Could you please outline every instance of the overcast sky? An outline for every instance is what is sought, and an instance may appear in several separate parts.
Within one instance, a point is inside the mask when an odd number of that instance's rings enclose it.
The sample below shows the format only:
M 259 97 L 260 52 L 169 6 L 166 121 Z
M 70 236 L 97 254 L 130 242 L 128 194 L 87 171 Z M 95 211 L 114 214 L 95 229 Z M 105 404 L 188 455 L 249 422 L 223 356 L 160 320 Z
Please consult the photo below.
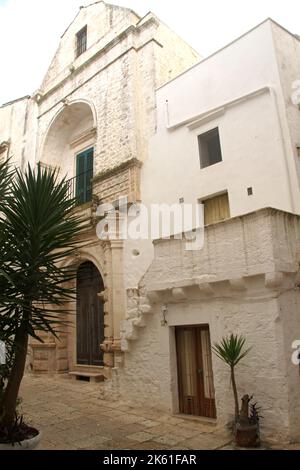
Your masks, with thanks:
M 0 104 L 30 93 L 39 87 L 56 49 L 61 35 L 77 13 L 79 6 L 89 4 L 93 0 L 0 0 Z M 300 0 L 294 0 L 117 0 L 110 3 L 130 7 L 142 16 L 151 10 L 170 27 L 180 35 L 205 57 L 222 47 L 268 17 L 272 18 L 294 33 L 300 34 Z

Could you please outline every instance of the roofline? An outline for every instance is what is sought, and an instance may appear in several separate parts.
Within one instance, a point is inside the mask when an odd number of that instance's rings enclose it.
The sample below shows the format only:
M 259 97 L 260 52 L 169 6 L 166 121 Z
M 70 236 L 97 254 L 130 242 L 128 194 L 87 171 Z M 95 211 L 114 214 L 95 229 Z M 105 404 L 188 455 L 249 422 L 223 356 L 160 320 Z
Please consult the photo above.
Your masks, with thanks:
M 202 59 L 202 56 L 200 52 L 198 51 L 187 42 L 187 40 L 186 40 L 174 30 L 166 23 L 160 19 L 157 15 L 150 10 L 142 17 L 141 17 L 138 23 L 138 24 L 142 22 L 148 15 L 152 15 L 156 20 L 170 31 L 175 35 L 191 49 L 195 54 L 199 56 L 200 59 Z
M 139 15 L 133 10 L 132 9 L 121 6 L 108 3 L 103 0 L 99 0 L 88 4 L 89 5 L 80 6 L 78 11 L 74 18 L 66 29 L 61 36 L 61 38 L 63 38 L 65 34 L 66 34 L 70 27 L 74 22 L 82 9 L 85 9 L 96 4 L 102 3 L 107 6 L 110 7 L 115 7 L 132 12 L 134 14 L 139 18 L 139 21 L 141 19 L 140 15 Z
M 5 107 L 13 104 L 19 101 L 26 100 L 24 99 L 29 99 L 32 97 L 29 95 L 25 95 L 25 96 L 18 98 L 8 102 L 4 103 L 0 106 L 0 108 L 4 108 Z
M 224 46 L 219 49 L 208 56 L 204 58 L 197 63 L 193 65 L 189 68 L 172 79 L 162 85 L 155 90 L 157 91 L 163 88 L 175 80 L 179 77 L 185 74 L 194 68 L 198 66 L 204 62 L 208 60 L 225 49 L 237 42 L 244 37 L 260 27 L 264 24 L 268 22 L 275 24 L 277 26 L 297 40 L 300 41 L 300 37 L 290 31 L 274 20 L 272 18 L 268 17 L 260 23 L 255 26 Z

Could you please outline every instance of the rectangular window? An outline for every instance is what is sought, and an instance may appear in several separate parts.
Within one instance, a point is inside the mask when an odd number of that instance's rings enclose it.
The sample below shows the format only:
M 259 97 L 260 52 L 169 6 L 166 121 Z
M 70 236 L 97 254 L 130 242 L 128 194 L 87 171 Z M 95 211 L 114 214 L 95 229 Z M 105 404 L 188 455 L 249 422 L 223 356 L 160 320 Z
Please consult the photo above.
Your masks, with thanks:
M 200 156 L 200 163 L 202 169 L 215 164 L 222 161 L 222 157 L 220 141 L 218 128 L 216 128 L 198 136 L 198 140 Z
M 92 148 L 77 155 L 76 181 L 76 197 L 78 205 L 84 204 L 92 200 L 92 187 L 93 169 L 94 153 L 94 149 Z
M 213 197 L 206 200 L 202 201 L 204 205 L 204 224 L 207 225 L 211 224 L 230 218 L 230 211 L 229 204 L 228 193 L 225 193 L 218 196 Z
M 78 57 L 87 50 L 87 26 L 86 26 L 80 30 L 76 35 L 76 57 Z

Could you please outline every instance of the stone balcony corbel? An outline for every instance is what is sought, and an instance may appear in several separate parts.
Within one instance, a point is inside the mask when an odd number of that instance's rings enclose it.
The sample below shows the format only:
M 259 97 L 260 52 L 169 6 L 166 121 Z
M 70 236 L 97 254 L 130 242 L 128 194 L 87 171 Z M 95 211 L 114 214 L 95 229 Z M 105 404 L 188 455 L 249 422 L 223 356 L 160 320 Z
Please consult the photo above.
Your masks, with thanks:
M 239 277 L 237 278 L 229 279 L 229 282 L 232 290 L 237 291 L 245 291 L 246 289 L 246 285 L 244 277 Z
M 147 291 L 147 296 L 151 303 L 152 304 L 160 303 L 162 299 L 162 296 L 160 292 L 158 291 L 149 291 L 148 293 Z
M 278 272 L 273 271 L 275 272 L 270 272 L 265 274 L 265 287 L 270 289 L 274 289 L 278 288 L 282 285 L 283 281 L 283 273 L 278 271 Z
M 206 296 L 210 297 L 214 295 L 214 290 L 211 283 L 206 282 L 198 284 L 199 289 L 201 293 L 202 294 Z
M 183 288 L 175 287 L 177 288 L 173 288 L 171 292 L 173 300 L 180 301 L 185 300 L 187 299 L 187 295 L 186 290 L 187 289 Z

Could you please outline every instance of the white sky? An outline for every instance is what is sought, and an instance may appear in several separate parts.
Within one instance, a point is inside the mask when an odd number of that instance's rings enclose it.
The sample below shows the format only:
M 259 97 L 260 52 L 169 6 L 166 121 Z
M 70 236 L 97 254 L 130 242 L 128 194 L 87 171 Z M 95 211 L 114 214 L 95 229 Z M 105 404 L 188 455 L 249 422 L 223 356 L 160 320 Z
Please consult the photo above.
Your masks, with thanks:
M 91 4 L 93 0 L 0 0 L 0 104 L 33 92 L 39 87 L 57 47 L 61 35 L 77 13 L 79 5 Z M 268 17 L 272 18 L 294 33 L 300 34 L 300 0 L 160 0 L 112 0 L 111 3 L 131 8 L 141 15 L 151 10 L 162 20 L 204 56 L 208 55 L 230 42 Z

